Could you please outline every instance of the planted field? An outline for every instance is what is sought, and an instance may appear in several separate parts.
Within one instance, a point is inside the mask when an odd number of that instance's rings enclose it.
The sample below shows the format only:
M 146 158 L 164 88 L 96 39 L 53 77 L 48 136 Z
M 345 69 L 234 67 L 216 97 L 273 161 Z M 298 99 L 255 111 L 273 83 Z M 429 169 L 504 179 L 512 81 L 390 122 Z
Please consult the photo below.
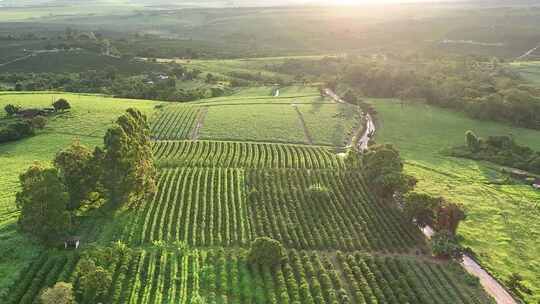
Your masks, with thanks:
M 152 124 L 151 130 L 153 138 L 157 140 L 176 140 L 189 139 L 195 126 L 197 114 L 200 109 L 187 106 L 168 106 L 161 109 L 159 114 Z
M 406 252 L 417 246 L 423 246 L 418 229 L 403 221 L 394 207 L 380 203 L 368 193 L 361 175 L 355 172 L 309 171 L 275 170 L 249 170 L 246 178 L 248 195 L 248 204 L 252 221 L 253 233 L 257 236 L 268 236 L 281 241 L 285 246 L 300 249 L 327 249 Z
M 478 291 L 476 283 L 467 286 L 468 282 L 474 282 L 474 278 L 469 277 L 458 265 L 442 265 L 429 262 L 424 262 L 408 258 L 374 257 L 359 253 L 349 254 L 338 253 L 337 257 L 344 276 L 349 284 L 353 299 L 358 303 L 414 303 L 437 304 L 472 303 L 491 303 L 484 293 Z
M 200 139 L 223 140 L 249 141 L 291 143 L 305 144 L 307 141 L 302 130 L 302 127 L 295 111 L 290 105 L 270 105 L 266 104 L 256 105 L 247 105 L 222 106 L 209 107 L 205 122 L 200 132 Z
M 314 169 L 344 168 L 343 160 L 327 148 L 294 145 L 236 142 L 208 141 L 159 141 L 154 143 L 154 153 L 157 167 L 164 167 L 190 166 L 205 167 L 244 168 L 281 168 Z
M 474 120 L 457 113 L 421 104 L 409 104 L 404 107 L 389 100 L 377 100 L 372 102 L 378 113 L 377 117 L 379 126 L 376 138 L 377 142 L 392 142 L 397 146 L 407 161 L 406 171 L 420 179 L 417 189 L 436 195 L 441 195 L 452 201 L 464 204 L 467 211 L 467 218 L 459 227 L 459 234 L 463 236 L 462 244 L 473 249 L 481 263 L 500 280 L 506 280 L 511 273 L 516 272 L 522 275 L 535 295 L 527 299 L 532 302 L 540 301 L 540 262 L 537 257 L 540 249 L 540 192 L 528 185 L 517 182 L 502 185 L 496 180 L 502 177 L 495 167 L 487 163 L 443 156 L 440 152 L 444 148 L 465 144 L 465 132 L 472 129 L 480 136 L 511 134 L 518 143 L 540 151 L 540 131 L 516 128 L 502 124 Z
M 105 268 L 112 272 L 113 282 L 109 289 L 106 303 L 130 304 L 143 303 L 188 303 L 197 291 L 198 280 L 197 271 L 199 257 L 197 253 L 182 253 L 176 250 L 130 250 L 120 255 L 115 255 Z M 43 288 L 52 286 L 58 281 L 68 282 L 77 285 L 77 275 L 75 271 L 79 257 L 74 254 L 68 255 L 43 253 L 40 258 L 30 265 L 17 284 L 17 288 L 9 296 L 8 303 L 16 304 L 21 303 L 37 303 L 39 293 Z M 81 301 L 80 304 L 94 304 L 87 301 Z
M 132 230 L 129 235 L 131 242 L 138 244 L 164 241 L 168 243 L 181 242 L 194 246 L 221 246 L 246 245 L 251 238 L 251 232 L 244 192 L 244 174 L 242 169 L 205 169 L 179 168 L 177 169 L 162 170 L 158 184 L 158 191 L 153 201 L 140 210 Z
M 357 107 L 347 104 L 321 104 L 315 103 L 310 105 L 302 104 L 297 106 L 313 139 L 314 144 L 336 146 L 344 146 L 348 145 L 353 134 L 360 125 L 361 119 L 360 113 Z
M 374 303 L 465 304 L 490 303 L 483 293 L 466 283 L 467 277 L 460 268 L 451 268 L 430 262 L 419 261 L 409 258 L 377 257 L 356 253 L 335 255 L 315 252 L 290 250 L 282 266 L 274 270 L 247 262 L 246 251 L 202 250 L 183 252 L 173 249 L 148 248 L 128 251 L 114 255 L 105 267 L 112 272 L 113 282 L 106 297 L 108 303 L 156 303 L 175 303 L 190 304 L 200 297 L 207 303 L 341 303 Z M 75 254 L 45 253 L 31 265 L 20 279 L 15 290 L 10 296 L 7 303 L 36 303 L 39 291 L 59 281 L 71 282 L 77 287 L 78 281 L 75 269 L 80 258 Z

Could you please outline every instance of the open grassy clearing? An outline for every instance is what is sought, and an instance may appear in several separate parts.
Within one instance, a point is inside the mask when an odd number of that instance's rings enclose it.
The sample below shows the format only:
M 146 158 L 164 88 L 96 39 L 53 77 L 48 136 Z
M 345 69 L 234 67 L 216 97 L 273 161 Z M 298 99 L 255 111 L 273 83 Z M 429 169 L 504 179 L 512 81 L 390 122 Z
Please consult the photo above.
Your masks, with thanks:
M 18 190 L 18 176 L 35 161 L 49 163 L 57 152 L 72 143 L 73 139 L 78 139 L 84 144 L 91 146 L 102 144 L 102 138 L 106 130 L 123 111 L 130 107 L 136 107 L 150 115 L 157 102 L 149 101 L 139 101 L 116 99 L 99 96 L 56 93 L 0 93 L 0 108 L 3 109 L 5 105 L 11 103 L 20 105 L 25 108 L 38 107 L 47 107 L 55 100 L 59 98 L 67 98 L 71 104 L 72 108 L 69 112 L 50 117 L 47 126 L 35 136 L 11 143 L 0 144 L 0 161 L 2 165 L 2 173 L 0 177 L 0 254 L 3 258 L 0 262 L 0 294 L 9 285 L 29 259 L 39 252 L 38 247 L 30 240 L 20 234 L 16 229 L 15 225 L 18 214 L 15 204 L 15 194 Z M 0 119 L 5 119 L 3 110 Z
M 521 62 L 513 62 L 509 65 L 525 79 L 534 84 L 540 84 L 540 62 L 536 61 L 525 61 Z
M 539 268 L 537 254 L 540 250 L 540 192 L 527 185 L 520 184 L 510 185 L 497 185 L 490 183 L 500 176 L 489 164 L 442 156 L 439 152 L 445 148 L 465 143 L 464 131 L 473 130 L 480 136 L 511 134 L 519 143 L 540 151 L 540 132 L 531 130 L 515 128 L 496 123 L 472 120 L 460 114 L 422 104 L 410 104 L 403 107 L 398 103 L 390 100 L 373 100 L 372 103 L 378 112 L 378 127 L 376 140 L 380 142 L 392 142 L 398 147 L 407 161 L 406 170 L 420 179 L 418 188 L 434 195 L 442 195 L 455 202 L 462 203 L 466 206 L 468 217 L 460 227 L 459 234 L 463 236 L 463 245 L 471 247 L 477 254 L 479 259 L 495 276 L 505 280 L 513 271 L 522 274 L 537 296 L 528 299 L 534 302 L 540 299 Z

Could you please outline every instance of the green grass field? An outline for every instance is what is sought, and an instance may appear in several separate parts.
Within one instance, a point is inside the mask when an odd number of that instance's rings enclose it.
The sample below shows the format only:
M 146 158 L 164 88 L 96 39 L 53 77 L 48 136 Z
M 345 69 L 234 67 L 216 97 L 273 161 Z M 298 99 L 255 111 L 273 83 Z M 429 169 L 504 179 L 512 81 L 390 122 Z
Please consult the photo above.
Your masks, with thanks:
M 15 225 L 18 214 L 14 201 L 15 194 L 18 189 L 18 176 L 34 162 L 50 163 L 57 152 L 70 144 L 76 139 L 90 146 L 101 145 L 103 136 L 106 130 L 123 111 L 130 107 L 135 107 L 151 116 L 154 107 L 159 102 L 149 101 L 137 101 L 96 96 L 58 93 L 0 93 L 0 109 L 10 103 L 20 105 L 25 108 L 50 106 L 53 100 L 60 98 L 66 98 L 70 103 L 73 109 L 68 112 L 49 118 L 49 122 L 45 129 L 36 136 L 11 143 L 0 144 L 0 161 L 2 165 L 2 173 L 0 177 L 0 254 L 3 258 L 0 262 L 0 293 L 5 292 L 4 288 L 15 278 L 28 259 L 36 255 L 39 247 L 30 240 L 18 233 Z M 1 111 L 0 120 L 4 119 L 5 112 Z
M 500 135 L 512 135 L 518 143 L 540 150 L 540 132 L 531 130 L 515 128 L 496 123 L 472 120 L 461 114 L 421 104 L 413 104 L 402 107 L 390 100 L 371 100 L 377 111 L 378 125 L 376 141 L 393 143 L 398 147 L 407 161 L 406 170 L 419 179 L 418 189 L 437 195 L 442 195 L 455 202 L 464 204 L 467 210 L 468 218 L 459 228 L 459 234 L 463 236 L 463 245 L 471 247 L 478 255 L 480 262 L 499 278 L 504 279 L 512 272 L 517 272 L 523 275 L 537 296 L 528 299 L 536 303 L 540 298 L 540 264 L 537 257 L 540 250 L 540 192 L 527 185 L 495 185 L 489 183 L 499 175 L 490 165 L 479 162 L 442 156 L 439 152 L 444 148 L 465 144 L 465 131 L 473 129 L 479 136 Z

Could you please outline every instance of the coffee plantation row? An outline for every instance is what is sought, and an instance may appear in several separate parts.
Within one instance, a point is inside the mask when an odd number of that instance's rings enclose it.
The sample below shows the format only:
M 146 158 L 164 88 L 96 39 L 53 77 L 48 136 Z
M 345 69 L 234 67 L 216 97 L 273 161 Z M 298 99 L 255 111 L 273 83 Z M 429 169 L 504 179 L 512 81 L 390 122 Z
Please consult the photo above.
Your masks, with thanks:
M 402 219 L 395 208 L 379 202 L 369 195 L 362 177 L 358 172 L 350 171 L 267 169 L 184 168 L 162 169 L 158 184 L 158 191 L 152 202 L 146 205 L 133 215 L 134 219 L 124 238 L 128 243 L 140 245 L 157 241 L 182 242 L 192 246 L 247 246 L 255 237 L 268 236 L 280 241 L 288 248 L 307 249 L 327 249 L 405 252 L 424 244 L 419 231 Z
M 203 297 L 207 303 L 305 303 L 309 304 L 386 303 L 464 304 L 489 303 L 485 296 L 466 284 L 466 276 L 460 268 L 449 268 L 431 261 L 422 261 L 407 257 L 376 257 L 357 252 L 348 254 L 290 250 L 281 266 L 273 270 L 265 266 L 256 266 L 248 262 L 246 250 L 182 250 L 167 248 L 150 247 L 146 249 L 125 249 L 105 258 L 101 253 L 93 253 L 112 274 L 113 281 L 105 297 L 105 303 L 179 303 L 183 304 L 196 303 Z M 37 296 L 42 287 L 51 285 L 60 280 L 73 283 L 77 288 L 80 280 L 77 269 L 83 259 L 76 253 L 47 252 L 30 265 L 7 303 L 36 303 Z M 83 300 L 79 303 L 90 303 Z
M 332 153 L 329 148 L 282 144 L 235 142 L 213 141 L 156 141 L 154 145 L 154 155 L 157 167 L 170 167 L 193 166 L 197 167 L 254 168 L 280 168 L 303 169 L 338 169 L 346 167 L 342 158 Z

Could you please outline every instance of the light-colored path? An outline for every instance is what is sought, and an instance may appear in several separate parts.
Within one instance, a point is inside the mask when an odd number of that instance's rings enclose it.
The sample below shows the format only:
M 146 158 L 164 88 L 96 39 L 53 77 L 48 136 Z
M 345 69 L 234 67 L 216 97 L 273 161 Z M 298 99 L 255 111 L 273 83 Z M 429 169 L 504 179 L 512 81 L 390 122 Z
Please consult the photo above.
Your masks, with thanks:
M 293 107 L 297 113 L 302 127 L 305 135 L 306 140 L 307 140 L 309 145 L 313 145 L 314 144 L 313 139 L 305 122 L 303 115 L 296 104 L 292 104 Z
M 200 131 L 202 127 L 206 116 L 208 111 L 208 107 L 202 107 L 199 111 L 197 115 L 198 116 L 197 119 L 196 125 L 190 137 L 191 140 L 198 140 Z
M 520 56 L 515 59 L 516 61 L 521 60 L 529 56 L 533 53 L 538 49 L 540 48 L 540 45 L 537 45 L 537 46 L 527 51 L 527 52 Z
M 494 298 L 498 304 L 517 304 L 517 303 L 504 287 L 496 280 L 467 254 L 464 254 L 461 264 L 466 271 L 480 280 L 480 284 L 482 285 L 486 292 Z M 421 230 L 428 239 L 432 237 L 434 233 L 433 229 L 428 226 Z

